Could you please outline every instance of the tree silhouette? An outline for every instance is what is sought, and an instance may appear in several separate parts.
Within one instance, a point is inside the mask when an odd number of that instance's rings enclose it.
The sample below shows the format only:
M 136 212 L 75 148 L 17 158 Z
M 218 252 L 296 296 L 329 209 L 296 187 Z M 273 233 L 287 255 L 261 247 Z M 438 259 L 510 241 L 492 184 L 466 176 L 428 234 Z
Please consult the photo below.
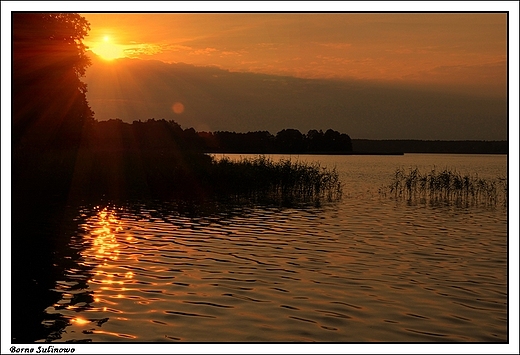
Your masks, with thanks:
M 13 31 L 12 102 L 12 148 L 30 147 L 45 148 L 62 148 L 78 147 L 85 124 L 93 120 L 93 114 L 86 99 L 87 86 L 80 80 L 90 63 L 82 40 L 89 30 L 89 23 L 82 17 L 77 14 L 67 13 L 29 13 L 21 12 L 12 14 Z
M 340 133 L 331 129 L 329 129 L 325 132 L 324 137 L 325 147 L 327 151 L 352 151 L 352 145 L 350 137 L 348 135 Z
M 324 135 L 322 131 L 323 130 L 318 131 L 314 129 L 310 130 L 309 130 L 306 136 L 307 144 L 307 149 L 310 151 L 314 151 L 314 152 L 323 150 L 323 145 Z
M 282 149 L 290 153 L 298 153 L 304 151 L 304 137 L 299 130 L 295 129 L 284 129 L 276 134 L 276 140 L 280 150 Z

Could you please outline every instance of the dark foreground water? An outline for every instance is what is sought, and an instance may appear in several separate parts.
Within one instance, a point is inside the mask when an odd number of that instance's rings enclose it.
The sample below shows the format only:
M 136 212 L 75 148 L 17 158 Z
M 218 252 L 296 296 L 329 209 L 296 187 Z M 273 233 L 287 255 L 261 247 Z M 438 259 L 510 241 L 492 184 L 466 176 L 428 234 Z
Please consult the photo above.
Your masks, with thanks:
M 32 249 L 33 262 L 14 262 L 13 285 L 17 285 L 17 276 L 33 282 L 13 289 L 13 342 L 49 341 L 116 342 L 504 342 L 508 341 L 507 208 L 502 204 L 463 204 L 396 199 L 378 194 L 380 186 L 390 181 L 396 167 L 447 168 L 484 177 L 507 176 L 506 156 L 436 155 L 406 155 L 397 156 L 300 156 L 299 160 L 320 161 L 323 166 L 336 166 L 345 185 L 343 199 L 337 202 L 295 207 L 241 205 L 181 206 L 163 202 L 100 203 L 71 207 L 59 212 L 60 218 L 33 221 L 27 215 L 27 223 L 36 223 L 35 231 L 54 234 L 51 242 Z M 23 243 L 18 243 L 17 251 L 23 250 Z

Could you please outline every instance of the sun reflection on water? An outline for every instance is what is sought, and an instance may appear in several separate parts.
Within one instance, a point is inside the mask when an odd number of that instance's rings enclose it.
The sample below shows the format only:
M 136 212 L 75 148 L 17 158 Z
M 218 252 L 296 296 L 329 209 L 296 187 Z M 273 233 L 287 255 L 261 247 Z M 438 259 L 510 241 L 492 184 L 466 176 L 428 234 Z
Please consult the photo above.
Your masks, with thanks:
M 76 317 L 71 320 L 71 322 L 76 324 L 79 325 L 84 325 L 90 323 L 90 321 L 80 317 Z
M 93 244 L 94 253 L 96 259 L 105 260 L 117 260 L 120 252 L 118 248 L 119 244 L 114 233 L 122 230 L 120 223 L 113 212 L 105 209 L 98 214 L 99 220 L 99 227 L 91 232 L 92 236 L 94 237 Z M 113 277 L 113 275 L 108 274 L 109 277 Z
M 87 334 L 101 333 L 126 338 L 133 337 L 125 334 L 118 334 L 99 330 L 101 326 L 111 319 L 106 317 L 106 313 L 117 314 L 122 313 L 120 302 L 127 300 L 128 292 L 133 290 L 128 285 L 135 283 L 134 273 L 125 268 L 122 252 L 125 243 L 131 242 L 134 238 L 123 233 L 123 222 L 117 214 L 117 210 L 106 207 L 102 209 L 98 208 L 96 213 L 86 220 L 83 226 L 86 233 L 81 236 L 81 244 L 86 247 L 81 251 L 80 265 L 91 271 L 83 277 L 88 278 L 83 288 L 78 288 L 78 282 L 58 281 L 55 290 L 61 293 L 61 299 L 55 304 L 47 309 L 47 313 L 61 313 L 68 321 L 67 332 Z M 120 321 L 125 319 L 115 317 L 114 321 Z M 78 275 L 71 273 L 76 278 Z M 80 317 L 77 313 L 82 312 Z
M 122 272 L 117 265 L 120 258 L 121 250 L 120 240 L 131 240 L 132 237 L 121 235 L 123 228 L 121 219 L 117 217 L 116 212 L 108 208 L 103 208 L 97 215 L 91 229 L 90 233 L 87 237 L 91 239 L 91 247 L 85 250 L 83 254 L 84 259 L 97 269 L 90 281 L 91 284 L 97 284 L 105 286 L 96 291 L 97 298 L 101 300 L 99 291 L 104 290 L 115 290 L 109 285 L 121 286 L 132 282 L 133 276 L 132 271 Z M 118 291 L 124 291 L 128 289 L 124 288 L 118 288 Z M 92 265 L 92 260 L 96 265 Z

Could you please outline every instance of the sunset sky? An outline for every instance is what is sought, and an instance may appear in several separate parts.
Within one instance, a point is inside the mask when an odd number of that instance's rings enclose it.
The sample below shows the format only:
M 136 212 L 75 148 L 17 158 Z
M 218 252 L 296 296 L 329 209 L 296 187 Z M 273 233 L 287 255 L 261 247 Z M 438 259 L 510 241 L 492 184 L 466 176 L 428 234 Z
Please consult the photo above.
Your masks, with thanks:
M 98 120 L 119 118 L 127 122 L 152 118 L 175 120 L 184 128 L 212 131 L 221 130 L 240 131 L 267 130 L 273 133 L 285 128 L 296 128 L 305 133 L 310 129 L 335 129 L 357 138 L 380 139 L 462 139 L 495 140 L 506 139 L 516 121 L 508 120 L 515 111 L 507 110 L 508 60 L 518 64 L 518 8 L 512 9 L 512 2 L 472 2 L 470 10 L 468 3 L 448 2 L 323 2 L 275 3 L 191 2 L 133 2 L 126 9 L 117 2 L 105 2 L 103 7 L 90 2 L 50 3 L 44 6 L 34 2 L 34 10 L 79 12 L 90 24 L 89 35 L 83 40 L 92 55 L 92 64 L 83 80 L 88 84 L 87 98 Z M 510 90 L 518 90 L 518 65 L 509 65 Z
M 91 32 L 84 42 L 96 54 L 110 58 L 123 57 L 157 60 L 169 63 L 183 62 L 200 66 L 214 66 L 232 71 L 250 72 L 311 78 L 357 79 L 389 82 L 443 85 L 481 93 L 505 95 L 507 52 L 507 14 L 397 14 L 334 13 L 330 14 L 288 13 L 176 14 L 121 14 L 83 13 L 84 17 L 91 23 Z

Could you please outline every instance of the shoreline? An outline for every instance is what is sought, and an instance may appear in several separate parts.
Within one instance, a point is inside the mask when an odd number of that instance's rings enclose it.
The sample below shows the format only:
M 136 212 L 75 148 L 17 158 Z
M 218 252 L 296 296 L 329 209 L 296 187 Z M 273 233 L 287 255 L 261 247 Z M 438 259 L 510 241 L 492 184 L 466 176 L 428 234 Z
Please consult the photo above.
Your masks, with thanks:
M 268 152 L 246 151 L 234 152 L 236 151 L 205 151 L 204 154 L 246 154 L 269 155 L 273 154 L 284 155 L 344 155 L 367 156 L 401 156 L 407 154 L 434 154 L 447 155 L 451 154 L 474 155 L 507 155 L 507 152 L 455 152 L 433 152 L 429 151 L 421 152 L 366 152 L 362 151 L 344 152 Z

